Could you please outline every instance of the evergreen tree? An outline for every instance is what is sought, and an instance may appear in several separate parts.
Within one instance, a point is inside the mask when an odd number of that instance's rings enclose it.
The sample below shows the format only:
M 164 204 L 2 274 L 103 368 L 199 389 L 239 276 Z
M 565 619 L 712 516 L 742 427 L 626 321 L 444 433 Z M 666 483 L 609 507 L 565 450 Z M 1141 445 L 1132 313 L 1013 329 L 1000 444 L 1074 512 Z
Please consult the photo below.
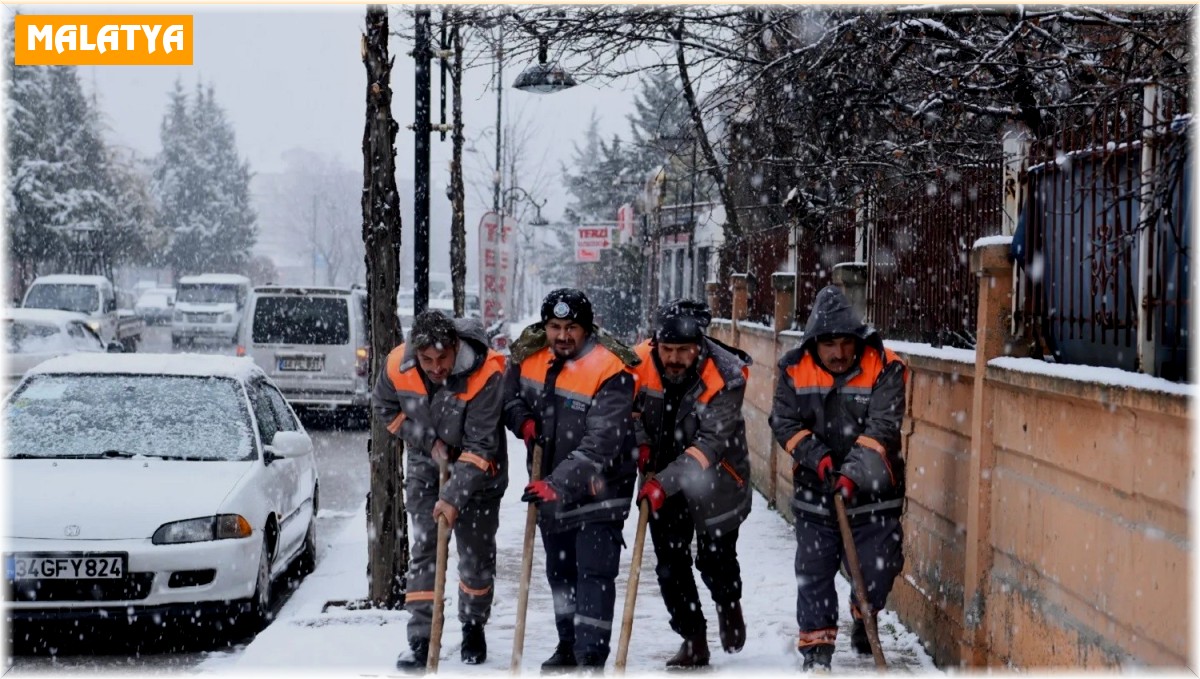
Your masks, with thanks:
M 169 96 L 168 108 L 160 128 L 162 150 L 156 160 L 152 183 L 153 191 L 158 199 L 159 218 L 169 237 L 165 261 L 180 275 L 208 272 L 240 272 L 247 267 L 257 234 L 256 217 L 250 205 L 249 183 L 251 174 L 248 163 L 238 157 L 234 132 L 222 108 L 216 103 L 213 87 L 197 87 L 193 100 L 189 101 L 178 81 Z

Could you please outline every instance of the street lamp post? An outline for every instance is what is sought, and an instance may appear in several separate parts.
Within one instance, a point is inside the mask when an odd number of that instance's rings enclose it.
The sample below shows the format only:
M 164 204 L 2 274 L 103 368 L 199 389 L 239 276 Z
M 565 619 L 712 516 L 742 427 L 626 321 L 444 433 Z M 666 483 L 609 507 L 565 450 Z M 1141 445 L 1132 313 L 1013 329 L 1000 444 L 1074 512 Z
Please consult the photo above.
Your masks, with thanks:
M 520 251 L 528 249 L 529 236 L 527 235 L 521 240 L 524 247 L 514 249 L 514 270 L 520 271 L 516 278 L 516 290 L 513 300 L 518 316 L 524 311 L 525 292 L 526 288 L 525 284 L 528 254 Z M 519 186 L 511 186 L 504 190 L 503 197 L 509 204 L 509 213 L 513 212 L 511 205 L 519 198 L 526 201 L 535 207 L 535 216 L 527 222 L 531 226 L 541 227 L 550 224 L 542 215 L 541 210 L 549 200 L 544 198 L 540 203 L 532 197 L 527 190 Z M 519 197 L 515 195 L 518 191 L 521 195 Z

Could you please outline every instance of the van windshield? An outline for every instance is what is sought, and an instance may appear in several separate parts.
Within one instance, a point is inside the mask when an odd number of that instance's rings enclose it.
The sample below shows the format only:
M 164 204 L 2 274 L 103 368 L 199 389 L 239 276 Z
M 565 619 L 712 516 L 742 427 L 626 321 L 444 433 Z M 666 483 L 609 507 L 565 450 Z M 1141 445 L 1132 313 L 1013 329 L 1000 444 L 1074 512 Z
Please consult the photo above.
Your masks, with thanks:
M 259 298 L 255 304 L 252 326 L 252 342 L 258 344 L 343 345 L 350 342 L 349 307 L 346 298 L 322 297 L 265 296 Z
M 233 303 L 238 303 L 238 287 L 234 285 L 218 284 L 188 284 L 179 286 L 176 301 L 180 302 L 206 304 Z
M 99 295 L 96 287 L 92 285 L 78 284 L 56 284 L 43 283 L 34 285 L 30 290 L 24 302 L 24 307 L 29 308 L 55 309 L 85 313 L 95 313 L 99 308 Z

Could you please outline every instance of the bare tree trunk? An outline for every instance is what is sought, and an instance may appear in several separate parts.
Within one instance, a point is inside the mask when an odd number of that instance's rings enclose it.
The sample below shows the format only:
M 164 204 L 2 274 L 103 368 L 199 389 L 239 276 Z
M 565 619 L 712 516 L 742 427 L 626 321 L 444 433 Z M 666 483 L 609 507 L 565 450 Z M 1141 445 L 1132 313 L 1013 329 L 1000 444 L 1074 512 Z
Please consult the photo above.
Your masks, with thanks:
M 706 132 L 701 110 L 690 77 L 684 47 L 682 25 L 677 25 L 673 31 L 675 39 L 677 65 L 683 92 L 693 124 L 695 143 L 699 143 L 706 163 L 708 172 L 716 185 L 725 209 L 726 216 L 723 227 L 724 243 L 719 252 L 718 281 L 727 281 L 735 266 L 733 259 L 736 247 L 742 234 L 735 203 L 733 192 L 726 179 Z M 721 306 L 725 307 L 725 301 L 730 295 L 725 285 L 721 285 Z M 720 313 L 720 310 L 714 309 L 714 313 Z
M 451 169 L 452 212 L 450 260 L 454 310 L 456 316 L 461 317 L 465 316 L 465 286 L 466 268 L 465 219 L 464 204 L 465 196 L 462 166 L 463 133 L 461 84 L 463 69 L 463 48 L 460 30 L 461 11 L 453 10 L 454 21 L 451 31 L 451 41 L 454 51 L 454 60 L 451 75 L 453 85 L 452 104 L 452 121 L 453 125 L 452 138 L 453 150 Z
M 363 140 L 364 174 L 362 235 L 365 247 L 370 317 L 371 353 L 370 377 L 372 384 L 380 373 L 390 350 L 401 342 L 401 332 L 394 310 L 399 277 L 401 234 L 400 205 L 395 180 L 395 139 L 399 127 L 391 115 L 390 71 L 393 63 L 388 54 L 388 18 L 385 6 L 370 5 L 366 15 L 366 32 L 362 41 L 362 57 L 367 71 L 366 120 Z M 377 607 L 398 608 L 404 600 L 408 554 L 403 488 L 402 445 L 377 418 L 371 418 L 371 436 L 368 447 L 371 476 L 368 513 L 370 598 Z

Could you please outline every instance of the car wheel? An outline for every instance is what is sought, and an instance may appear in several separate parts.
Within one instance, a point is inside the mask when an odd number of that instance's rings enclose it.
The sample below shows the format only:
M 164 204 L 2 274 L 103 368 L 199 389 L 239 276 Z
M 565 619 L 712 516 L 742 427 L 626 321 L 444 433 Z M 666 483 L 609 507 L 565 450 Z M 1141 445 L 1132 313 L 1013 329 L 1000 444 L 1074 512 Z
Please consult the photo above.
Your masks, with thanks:
M 319 489 L 315 488 L 313 498 L 313 513 L 305 537 L 303 548 L 297 560 L 298 573 L 302 577 L 312 573 L 315 569 L 317 546 L 317 530 L 316 523 L 318 507 L 318 497 Z
M 257 570 L 255 590 L 251 601 L 247 624 L 253 627 L 256 631 L 266 626 L 272 614 L 271 607 L 272 600 L 271 591 L 271 552 L 269 539 L 266 535 L 263 541 Z

